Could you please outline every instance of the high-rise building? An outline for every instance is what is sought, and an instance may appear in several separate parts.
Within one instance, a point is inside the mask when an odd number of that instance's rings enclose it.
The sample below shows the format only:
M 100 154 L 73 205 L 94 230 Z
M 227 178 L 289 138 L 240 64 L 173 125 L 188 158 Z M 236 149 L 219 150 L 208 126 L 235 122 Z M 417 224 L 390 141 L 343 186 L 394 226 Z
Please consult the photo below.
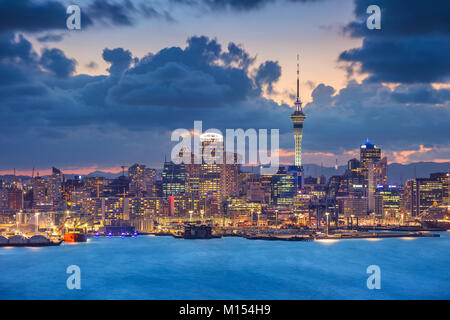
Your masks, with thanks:
M 187 174 L 185 164 L 181 163 L 182 164 L 174 164 L 173 162 L 169 162 L 165 161 L 162 176 L 162 183 L 163 193 L 164 197 L 172 196 L 185 193 L 186 192 Z
M 49 201 L 52 202 L 53 206 L 57 206 L 57 205 L 61 204 L 62 198 L 62 190 L 63 176 L 60 170 L 54 167 L 52 169 L 52 174 L 48 179 L 47 184 L 48 182 L 48 193 Z
M 381 197 L 382 201 L 382 213 L 383 217 L 399 218 L 399 213 L 400 205 L 402 190 L 401 188 L 395 185 L 382 185 L 377 186 L 375 194 L 375 201 L 377 196 Z M 376 200 L 375 203 L 376 206 Z M 374 211 L 377 212 L 377 210 Z
M 137 196 L 150 195 L 154 196 L 154 192 L 153 188 L 156 177 L 156 170 L 150 168 L 146 168 L 146 165 L 135 164 L 128 169 L 128 173 L 130 182 L 130 194 Z
M 435 180 L 436 180 L 442 183 L 443 189 L 443 201 L 442 205 L 449 207 L 450 205 L 449 191 L 450 183 L 450 170 L 447 172 L 431 173 L 430 175 L 430 179 Z
M 7 194 L 8 198 L 8 207 L 13 210 L 19 210 L 23 209 L 24 198 L 23 197 L 23 190 L 16 187 L 13 187 L 9 189 Z
M 387 185 L 387 159 L 385 156 L 382 160 L 374 162 L 369 162 L 368 175 L 368 205 L 369 211 L 375 211 L 375 196 L 376 190 L 378 186 L 383 186 Z
M 381 149 L 375 145 L 373 144 L 367 139 L 365 143 L 360 146 L 360 158 L 361 172 L 364 177 L 365 181 L 365 185 L 367 188 L 368 182 L 368 173 L 370 164 L 378 162 L 381 158 Z
M 131 195 L 142 196 L 142 194 L 145 190 L 146 188 L 144 176 L 145 170 L 145 165 L 144 165 L 135 164 L 128 168 L 129 181 L 130 181 L 129 191 Z
M 435 204 L 442 205 L 443 201 L 443 186 L 442 182 L 436 179 L 426 178 L 419 178 L 415 179 L 411 179 L 406 182 L 402 197 L 402 209 L 405 213 L 414 217 L 418 216 L 429 208 Z
M 214 197 L 219 203 L 221 200 L 221 189 L 222 185 L 221 174 L 223 169 L 221 165 L 223 160 L 223 136 L 217 133 L 203 133 L 200 137 L 202 161 L 199 167 L 199 194 L 203 197 Z
M 47 188 L 45 179 L 41 177 L 35 177 L 33 181 L 33 206 L 39 206 L 39 204 L 44 204 L 42 203 L 48 204 L 49 200 L 47 192 Z
M 272 176 L 271 185 L 271 198 L 272 204 L 277 205 L 292 205 L 294 196 L 297 192 L 297 178 L 296 173 L 291 172 L 287 172 L 284 167 L 280 167 L 279 171 L 274 175 Z

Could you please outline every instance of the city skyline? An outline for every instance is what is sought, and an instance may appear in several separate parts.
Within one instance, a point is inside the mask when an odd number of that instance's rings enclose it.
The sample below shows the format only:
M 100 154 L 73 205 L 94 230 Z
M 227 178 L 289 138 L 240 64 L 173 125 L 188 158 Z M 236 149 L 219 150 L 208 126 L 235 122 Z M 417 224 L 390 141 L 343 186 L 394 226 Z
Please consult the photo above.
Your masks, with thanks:
M 197 6 L 186 4 L 168 10 L 161 1 L 152 19 L 137 0 L 130 9 L 122 8 L 121 14 L 107 6 L 102 11 L 90 2 L 80 8 L 85 15 L 80 32 L 67 30 L 65 24 L 37 15 L 38 9 L 49 5 L 45 1 L 38 5 L 28 0 L 14 6 L 9 0 L 2 3 L 9 12 L 2 27 L 1 40 L 6 49 L 0 60 L 5 74 L 15 74 L 0 84 L 4 94 L 1 100 L 4 137 L 1 143 L 1 174 L 39 170 L 43 172 L 52 166 L 79 173 L 98 170 L 118 172 L 123 164 L 144 163 L 154 167 L 160 166 L 164 154 L 170 155 L 170 132 L 179 127 L 188 127 L 195 120 L 204 120 L 210 128 L 280 128 L 280 159 L 283 164 L 293 163 L 294 151 L 289 116 L 293 110 L 292 100 L 295 96 L 295 54 L 300 53 L 302 68 L 300 96 L 309 121 L 304 130 L 303 162 L 333 166 L 337 158 L 340 165 L 358 154 L 358 145 L 368 137 L 383 147 L 389 162 L 408 163 L 423 161 L 450 162 L 449 128 L 448 70 L 445 59 L 448 48 L 444 15 L 433 7 L 422 8 L 417 2 L 410 3 L 409 14 L 405 14 L 398 2 L 380 1 L 380 6 L 386 9 L 381 32 L 365 30 L 365 0 L 345 1 L 339 5 L 332 1 L 291 2 L 287 1 L 261 2 L 254 6 L 236 7 L 232 4 L 208 8 L 208 2 L 197 1 Z M 434 24 L 414 25 L 424 10 L 431 12 L 423 19 L 436 19 Z M 395 41 L 399 46 L 394 56 L 385 50 L 372 52 Z M 65 8 L 56 2 L 51 15 L 66 17 Z M 200 25 L 212 19 L 218 24 L 207 32 L 200 32 Z M 31 26 L 19 23 L 21 12 L 28 12 Z M 407 32 L 397 26 L 398 22 L 416 26 Z M 167 36 L 152 37 L 151 30 L 157 27 Z M 272 25 L 261 23 L 270 13 Z M 402 48 L 410 46 L 415 49 L 403 53 Z M 239 20 L 234 28 L 223 27 Z M 421 40 L 429 34 L 435 35 L 426 41 Z M 423 59 L 434 53 L 435 59 Z M 246 32 L 237 32 L 237 27 L 243 28 Z M 417 57 L 415 50 L 423 53 Z M 19 105 L 21 112 L 14 112 Z

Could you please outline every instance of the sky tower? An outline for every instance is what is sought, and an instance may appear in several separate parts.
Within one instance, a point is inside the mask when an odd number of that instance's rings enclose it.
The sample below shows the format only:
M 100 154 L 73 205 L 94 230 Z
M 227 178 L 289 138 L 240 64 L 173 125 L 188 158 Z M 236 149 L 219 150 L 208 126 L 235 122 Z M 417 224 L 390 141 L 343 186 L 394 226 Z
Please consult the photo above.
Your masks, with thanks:
M 301 150 L 302 138 L 303 124 L 306 117 L 302 110 L 302 104 L 299 95 L 299 55 L 297 55 L 297 96 L 295 102 L 295 107 L 294 111 L 291 116 L 291 119 L 293 123 L 294 130 L 295 152 L 295 166 L 301 169 L 302 163 Z

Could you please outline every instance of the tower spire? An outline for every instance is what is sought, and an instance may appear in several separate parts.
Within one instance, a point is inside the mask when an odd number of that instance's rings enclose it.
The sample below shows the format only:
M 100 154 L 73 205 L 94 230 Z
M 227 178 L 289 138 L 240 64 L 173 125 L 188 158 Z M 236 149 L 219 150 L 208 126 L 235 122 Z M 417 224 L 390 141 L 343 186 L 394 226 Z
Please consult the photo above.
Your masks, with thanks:
M 295 104 L 295 112 L 302 112 L 302 105 L 299 94 L 299 88 L 300 84 L 299 77 L 299 54 L 297 54 L 297 94 Z
M 296 95 L 298 101 L 299 99 L 299 54 L 297 54 L 297 97 Z

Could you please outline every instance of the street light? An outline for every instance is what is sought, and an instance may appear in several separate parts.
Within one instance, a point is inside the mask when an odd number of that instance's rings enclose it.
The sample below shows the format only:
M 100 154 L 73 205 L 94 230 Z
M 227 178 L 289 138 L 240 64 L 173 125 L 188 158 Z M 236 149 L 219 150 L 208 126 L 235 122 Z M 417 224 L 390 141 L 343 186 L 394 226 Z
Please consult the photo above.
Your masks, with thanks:
M 329 212 L 326 212 L 326 220 L 327 226 L 326 231 L 326 235 L 328 238 L 329 230 Z
M 36 212 L 35 216 L 35 220 L 36 226 L 35 233 L 38 234 L 39 226 L 39 212 Z
M 278 230 L 278 210 L 275 210 L 276 216 L 276 230 Z

